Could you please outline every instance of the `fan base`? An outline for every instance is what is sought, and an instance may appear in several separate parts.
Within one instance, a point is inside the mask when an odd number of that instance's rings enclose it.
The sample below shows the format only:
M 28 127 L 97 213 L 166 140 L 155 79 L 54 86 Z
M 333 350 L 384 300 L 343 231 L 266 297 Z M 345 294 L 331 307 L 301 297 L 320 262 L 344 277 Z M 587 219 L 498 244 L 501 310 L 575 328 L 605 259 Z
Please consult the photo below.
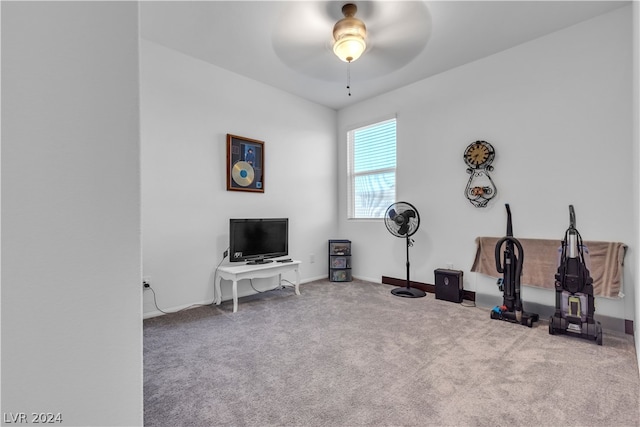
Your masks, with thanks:
M 426 293 L 419 289 L 413 288 L 403 287 L 401 288 L 396 288 L 390 291 L 392 294 L 396 296 L 410 298 L 416 298 L 425 297 Z

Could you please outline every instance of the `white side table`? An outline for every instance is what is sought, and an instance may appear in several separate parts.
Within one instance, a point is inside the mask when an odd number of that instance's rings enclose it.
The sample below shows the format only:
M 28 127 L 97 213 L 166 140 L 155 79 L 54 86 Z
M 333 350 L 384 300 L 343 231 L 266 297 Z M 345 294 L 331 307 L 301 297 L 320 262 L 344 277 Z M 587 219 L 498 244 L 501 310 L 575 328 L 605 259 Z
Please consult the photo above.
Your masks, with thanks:
M 228 265 L 219 267 L 216 272 L 215 285 L 215 305 L 221 305 L 221 279 L 232 280 L 233 308 L 233 313 L 237 312 L 238 305 L 237 286 L 237 282 L 243 279 L 265 278 L 277 276 L 280 284 L 282 274 L 291 271 L 295 271 L 296 275 L 296 281 L 294 285 L 295 295 L 300 295 L 299 288 L 300 277 L 299 268 L 301 261 L 294 260 L 294 261 L 282 263 L 276 261 L 264 264 L 248 265 L 249 264 L 233 265 Z

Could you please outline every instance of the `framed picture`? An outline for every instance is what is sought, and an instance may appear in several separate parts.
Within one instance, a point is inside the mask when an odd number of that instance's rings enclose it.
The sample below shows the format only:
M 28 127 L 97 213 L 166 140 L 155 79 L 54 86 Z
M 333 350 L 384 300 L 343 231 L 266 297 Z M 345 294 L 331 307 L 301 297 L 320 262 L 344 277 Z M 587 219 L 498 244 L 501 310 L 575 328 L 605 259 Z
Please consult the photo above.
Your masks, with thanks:
M 234 135 L 227 134 L 227 191 L 233 191 L 264 192 L 264 142 Z

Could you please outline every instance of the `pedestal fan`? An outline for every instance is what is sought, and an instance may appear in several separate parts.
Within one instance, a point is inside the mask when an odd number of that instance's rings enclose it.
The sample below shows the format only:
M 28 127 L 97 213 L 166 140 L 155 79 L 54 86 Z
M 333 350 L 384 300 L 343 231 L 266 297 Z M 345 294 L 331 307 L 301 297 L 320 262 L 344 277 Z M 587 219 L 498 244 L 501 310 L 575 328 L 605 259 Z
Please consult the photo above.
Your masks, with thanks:
M 394 295 L 402 297 L 415 298 L 423 297 L 427 294 L 419 289 L 411 288 L 410 283 L 410 273 L 409 248 L 413 245 L 413 241 L 410 237 L 418 230 L 420 223 L 420 217 L 418 212 L 414 206 L 407 202 L 396 202 L 387 208 L 384 218 L 386 227 L 393 236 L 400 237 L 404 237 L 406 241 L 406 286 L 401 288 L 395 288 L 390 292 Z

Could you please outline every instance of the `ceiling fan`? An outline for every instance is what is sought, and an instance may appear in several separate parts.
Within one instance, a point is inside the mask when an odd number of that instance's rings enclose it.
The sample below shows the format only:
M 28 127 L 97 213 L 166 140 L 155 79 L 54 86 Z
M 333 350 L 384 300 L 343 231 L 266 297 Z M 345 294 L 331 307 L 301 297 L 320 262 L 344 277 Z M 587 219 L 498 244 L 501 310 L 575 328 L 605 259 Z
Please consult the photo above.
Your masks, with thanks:
M 283 2 L 279 18 L 275 24 L 272 42 L 275 53 L 284 64 L 297 71 L 325 81 L 344 81 L 345 63 L 355 62 L 352 68 L 355 78 L 362 80 L 371 79 L 385 75 L 406 65 L 424 49 L 431 32 L 431 17 L 425 2 L 371 1 L 327 1 Z M 361 42 L 352 40 L 351 47 L 359 43 L 362 49 L 361 56 L 346 60 L 351 55 L 344 55 L 342 60 L 336 57 L 344 45 L 335 43 L 334 29 L 342 30 L 341 22 L 352 22 L 351 18 L 362 22 L 366 34 Z

